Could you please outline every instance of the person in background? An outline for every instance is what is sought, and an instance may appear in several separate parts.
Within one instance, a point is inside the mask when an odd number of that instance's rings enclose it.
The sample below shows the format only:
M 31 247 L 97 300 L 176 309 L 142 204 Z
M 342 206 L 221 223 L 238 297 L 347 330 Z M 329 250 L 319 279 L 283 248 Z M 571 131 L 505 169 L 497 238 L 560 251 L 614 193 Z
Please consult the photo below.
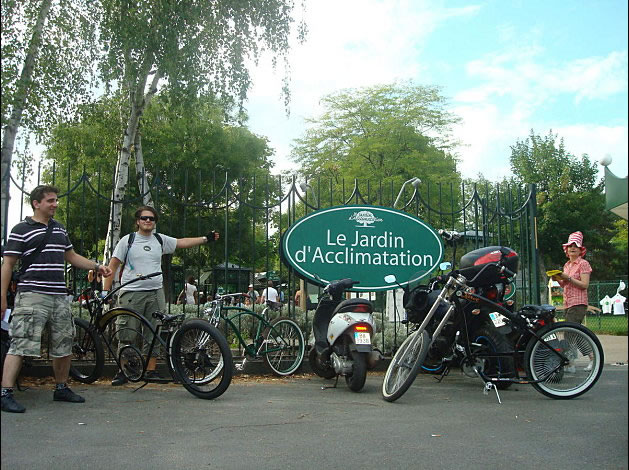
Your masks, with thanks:
M 186 299 L 186 305 L 196 305 L 197 303 L 198 293 L 194 276 L 189 276 L 184 286 Z
M 121 280 L 123 284 L 138 277 L 161 271 L 161 254 L 172 254 L 176 249 L 193 247 L 218 240 L 219 232 L 210 231 L 207 236 L 178 239 L 164 235 L 154 233 L 159 216 L 156 210 L 149 206 L 143 206 L 136 209 L 135 216 L 137 230 L 131 244 L 129 244 L 129 235 L 122 237 L 114 250 L 109 266 L 112 272 L 122 269 Z M 121 289 L 117 305 L 129 308 L 141 314 L 155 326 L 157 321 L 152 314 L 156 311 L 166 312 L 166 306 L 162 275 L 135 282 Z M 138 325 L 128 324 L 136 320 L 132 317 L 118 318 L 123 324 L 117 322 L 117 326 L 126 333 L 120 336 L 119 349 L 136 341 Z M 161 378 L 156 370 L 157 357 L 150 357 L 145 378 L 160 380 Z M 123 385 L 128 380 L 120 370 L 111 382 L 113 386 Z M 145 354 L 152 339 L 152 332 L 143 332 Z M 111 287 L 113 278 L 106 278 L 104 284 L 103 296 Z
M 247 293 L 249 297 L 245 298 L 245 305 L 249 306 L 253 305 L 258 302 L 257 301 L 259 296 L 257 292 L 254 289 L 253 283 L 248 286 L 248 290 Z
M 262 292 L 257 302 L 264 305 L 268 301 L 272 303 L 269 306 L 275 309 L 279 308 L 280 304 L 279 299 L 279 295 L 277 291 L 273 286 L 273 280 L 268 280 L 266 288 Z
M 587 250 L 583 243 L 583 235 L 581 231 L 571 233 L 567 242 L 563 244 L 563 248 L 568 260 L 565 264 L 561 273 L 551 277 L 558 282 L 563 289 L 563 297 L 565 316 L 565 321 L 575 322 L 581 324 L 587 312 L 588 302 L 588 290 L 592 269 L 588 261 L 584 259 Z M 571 365 L 566 368 L 566 372 L 574 372 L 574 366 Z M 591 371 L 592 362 L 588 366 Z
M 26 268 L 17 282 L 15 303 L 10 324 L 11 342 L 3 367 L 1 404 L 1 411 L 19 413 L 25 412 L 25 407 L 13 398 L 13 389 L 21 368 L 24 356 L 41 357 L 41 335 L 47 324 L 50 328 L 50 353 L 56 383 L 52 400 L 83 404 L 84 398 L 72 391 L 67 385 L 71 362 L 74 327 L 66 286 L 64 263 L 68 263 L 80 269 L 92 270 L 107 277 L 113 273 L 109 268 L 78 255 L 74 250 L 65 228 L 53 218 L 58 206 L 58 190 L 55 186 L 39 185 L 30 193 L 30 200 L 34 215 L 20 222 L 11 230 L 3 256 L 1 272 L 1 312 L 2 318 L 8 306 L 7 291 L 12 278 L 13 269 L 19 259 L 25 260 L 30 254 L 34 254 L 34 259 L 29 259 Z

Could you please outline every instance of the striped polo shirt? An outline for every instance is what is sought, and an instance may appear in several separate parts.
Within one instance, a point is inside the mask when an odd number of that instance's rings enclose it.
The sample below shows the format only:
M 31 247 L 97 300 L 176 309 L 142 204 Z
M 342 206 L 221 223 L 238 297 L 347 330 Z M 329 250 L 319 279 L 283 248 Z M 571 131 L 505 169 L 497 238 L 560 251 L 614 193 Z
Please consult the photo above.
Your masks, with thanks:
M 21 277 L 17 287 L 19 293 L 28 291 L 48 294 L 67 295 L 65 280 L 65 252 L 73 248 L 65 228 L 52 218 L 48 223 L 53 223 L 53 229 L 49 239 L 46 244 Z M 11 231 L 4 252 L 4 256 L 15 256 L 21 258 L 35 251 L 45 236 L 47 226 L 42 223 L 35 221 L 30 217 L 26 217 L 24 221 L 17 224 Z

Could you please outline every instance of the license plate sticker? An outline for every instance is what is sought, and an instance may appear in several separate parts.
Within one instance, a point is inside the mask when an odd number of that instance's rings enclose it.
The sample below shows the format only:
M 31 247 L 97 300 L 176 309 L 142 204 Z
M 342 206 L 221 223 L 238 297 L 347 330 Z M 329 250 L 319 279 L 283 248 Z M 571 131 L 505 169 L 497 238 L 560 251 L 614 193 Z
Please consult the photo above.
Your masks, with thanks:
M 370 336 L 370 332 L 355 332 L 355 344 L 371 344 Z
M 502 315 L 496 312 L 490 312 L 489 315 L 495 327 L 498 327 L 506 325 L 505 321 L 505 317 Z

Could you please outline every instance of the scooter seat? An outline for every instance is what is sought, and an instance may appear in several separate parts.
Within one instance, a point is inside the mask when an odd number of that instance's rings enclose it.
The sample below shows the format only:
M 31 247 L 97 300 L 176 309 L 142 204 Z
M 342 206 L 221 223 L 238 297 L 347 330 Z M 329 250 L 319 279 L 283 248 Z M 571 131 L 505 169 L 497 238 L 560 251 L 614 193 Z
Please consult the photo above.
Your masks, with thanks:
M 370 301 L 360 298 L 351 298 L 343 301 L 337 306 L 334 312 L 336 313 L 347 312 L 361 312 L 370 313 L 373 311 L 373 307 Z

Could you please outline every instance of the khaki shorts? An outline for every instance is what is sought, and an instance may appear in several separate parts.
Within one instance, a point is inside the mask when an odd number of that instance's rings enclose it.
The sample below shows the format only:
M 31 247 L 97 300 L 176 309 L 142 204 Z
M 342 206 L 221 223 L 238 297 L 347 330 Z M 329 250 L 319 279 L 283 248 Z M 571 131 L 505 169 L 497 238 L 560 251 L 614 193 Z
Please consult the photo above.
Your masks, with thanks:
M 162 289 L 147 291 L 137 291 L 133 292 L 129 291 L 123 292 L 119 297 L 117 306 L 131 309 L 145 317 L 152 325 L 155 329 L 158 320 L 154 318 L 152 314 L 157 311 L 165 313 L 166 306 L 164 293 Z M 152 332 L 147 327 L 141 332 L 140 322 L 136 318 L 126 315 L 121 315 L 115 320 L 118 328 L 119 350 L 124 346 L 136 344 L 141 341 L 141 349 L 144 354 L 148 354 L 149 346 L 153 338 Z M 159 356 L 159 343 L 157 342 L 153 350 L 152 356 Z
M 568 321 L 577 323 L 581 324 L 587 312 L 587 305 L 576 305 L 568 308 L 565 313 L 565 320 Z
M 11 343 L 8 354 L 19 356 L 28 356 L 41 357 L 41 338 L 47 323 L 50 327 L 50 343 L 49 356 L 56 358 L 65 357 L 71 355 L 75 329 L 70 307 L 70 303 L 65 295 L 55 295 L 30 292 L 18 292 L 10 324 Z

